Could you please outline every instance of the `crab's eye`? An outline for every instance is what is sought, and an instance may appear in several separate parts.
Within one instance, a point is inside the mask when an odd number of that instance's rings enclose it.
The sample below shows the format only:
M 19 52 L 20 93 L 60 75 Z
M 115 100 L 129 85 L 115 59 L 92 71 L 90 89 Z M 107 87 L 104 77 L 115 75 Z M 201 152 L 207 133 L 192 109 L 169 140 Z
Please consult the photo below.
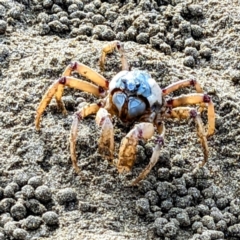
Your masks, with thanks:
M 121 44 L 118 42 L 116 45 L 119 50 L 121 48 Z
M 136 83 L 136 87 L 139 88 L 140 87 L 140 83 Z

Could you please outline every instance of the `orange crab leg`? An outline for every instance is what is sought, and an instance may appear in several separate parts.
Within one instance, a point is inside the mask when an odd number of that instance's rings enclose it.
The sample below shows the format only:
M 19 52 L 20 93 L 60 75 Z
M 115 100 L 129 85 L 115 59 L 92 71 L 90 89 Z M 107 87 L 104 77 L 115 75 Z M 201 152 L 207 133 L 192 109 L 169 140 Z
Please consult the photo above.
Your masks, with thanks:
M 92 69 L 85 65 L 81 63 L 77 62 L 72 62 L 74 63 L 69 64 L 66 68 L 62 75 L 64 77 L 69 77 L 72 73 L 74 71 L 78 72 L 79 74 L 95 83 L 99 86 L 106 90 L 108 89 L 109 82 L 101 75 Z M 64 89 L 64 85 L 60 84 L 57 89 L 56 93 L 55 94 L 56 101 L 59 108 L 59 109 L 63 109 L 62 110 L 65 115 L 67 112 L 64 105 L 63 101 L 61 99 Z
M 59 84 L 58 82 L 54 82 L 49 88 L 43 97 L 37 109 L 37 113 L 35 119 L 35 125 L 37 130 L 39 130 L 40 126 L 39 127 L 40 123 L 40 119 L 42 114 L 47 106 L 50 102 L 52 98 L 57 90 Z
M 160 126 L 161 131 L 159 136 L 157 138 L 156 145 L 154 149 L 149 163 L 139 175 L 131 184 L 132 186 L 136 185 L 148 175 L 151 170 L 156 164 L 158 161 L 161 151 L 161 149 L 164 143 L 165 129 L 164 124 L 162 124 L 161 128 Z
M 214 105 L 210 97 L 206 94 L 195 93 L 197 94 L 192 94 L 184 95 L 179 97 L 173 98 L 167 101 L 166 104 L 167 106 L 172 108 L 176 107 L 181 106 L 192 104 L 196 104 L 207 103 L 208 105 L 208 127 L 207 136 L 209 136 L 213 134 L 215 129 L 215 116 Z
M 203 90 L 200 84 L 196 80 L 190 79 L 192 80 L 183 80 L 173 83 L 166 87 L 167 88 L 162 89 L 162 93 L 164 97 L 165 96 L 179 89 L 191 86 L 194 86 L 198 94 L 199 93 L 203 93 Z M 197 110 L 201 113 L 206 106 L 206 104 L 205 103 L 201 103 L 200 106 L 201 107 Z
M 108 160 L 112 160 L 113 159 L 114 147 L 114 134 L 113 125 L 111 120 L 111 116 L 107 110 L 103 108 L 100 108 L 96 116 L 96 122 L 102 129 L 101 136 L 100 136 L 98 149 L 99 153 L 106 157 Z
M 134 126 L 134 127 L 122 140 L 119 153 L 119 157 L 117 165 L 118 171 L 121 173 L 130 171 L 135 161 L 136 155 L 136 151 L 137 144 L 139 139 L 148 139 L 152 137 L 154 133 L 154 127 L 152 123 L 140 123 Z
M 61 109 L 63 114 L 67 114 L 67 111 L 63 102 L 61 98 L 62 98 L 63 93 L 65 85 L 63 84 L 59 84 L 55 93 L 55 97 L 58 108 Z
M 109 82 L 100 74 L 95 71 L 89 67 L 83 64 L 78 62 L 74 62 L 74 63 L 69 64 L 66 68 L 63 74 L 63 77 L 70 76 L 73 71 L 79 72 L 78 73 L 82 76 L 90 80 L 96 84 L 100 86 L 105 89 L 108 89 Z
M 59 108 L 60 106 L 65 114 L 66 111 L 63 103 L 61 100 L 61 96 L 63 87 L 66 86 L 88 92 L 93 94 L 97 96 L 103 96 L 105 95 L 105 91 L 100 87 L 95 86 L 94 84 L 71 77 L 62 77 L 51 85 L 43 97 L 37 109 L 37 114 L 35 120 L 35 125 L 38 131 L 39 129 L 40 119 L 42 114 L 54 95 L 57 94 L 59 101 L 57 101 Z
M 200 85 L 196 80 L 184 80 L 176 82 L 172 84 L 171 84 L 165 88 L 163 90 L 162 88 L 163 96 L 165 96 L 169 94 L 174 91 L 179 90 L 177 89 L 184 88 L 190 86 L 194 86 L 197 92 L 199 93 L 203 93 L 202 87 Z
M 76 144 L 78 128 L 79 121 L 88 116 L 89 115 L 94 114 L 98 111 L 100 107 L 98 104 L 94 103 L 95 104 L 88 104 L 82 108 L 74 114 L 73 122 L 71 127 L 70 138 L 70 146 L 71 160 L 74 168 L 77 173 L 80 171 L 80 170 L 77 164 L 76 151 Z
M 201 118 L 197 112 L 197 110 L 193 108 L 185 107 L 180 107 L 172 109 L 165 115 L 165 117 L 172 118 L 184 119 L 193 118 L 196 124 L 197 130 L 197 134 L 200 140 L 200 144 L 201 143 L 204 155 L 204 159 L 201 165 L 202 166 L 204 166 L 207 161 L 208 157 L 208 151 L 209 153 L 208 146 L 206 136 L 203 123 Z
M 122 45 L 119 41 L 114 41 L 107 44 L 103 47 L 99 62 L 100 67 L 101 71 L 104 71 L 105 59 L 107 54 L 113 53 L 115 49 L 116 50 L 120 52 L 121 56 L 122 70 L 129 70 L 129 66 L 127 60 L 124 49 Z

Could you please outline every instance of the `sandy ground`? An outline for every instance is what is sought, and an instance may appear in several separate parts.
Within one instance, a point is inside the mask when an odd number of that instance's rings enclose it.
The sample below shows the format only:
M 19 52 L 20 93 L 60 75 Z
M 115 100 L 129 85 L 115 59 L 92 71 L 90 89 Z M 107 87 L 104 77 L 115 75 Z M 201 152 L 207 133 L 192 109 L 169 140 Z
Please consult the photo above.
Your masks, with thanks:
M 75 174 L 71 164 L 69 149 L 69 134 L 73 115 L 82 101 L 95 102 L 96 98 L 89 94 L 69 89 L 65 89 L 63 98 L 68 112 L 67 116 L 63 116 L 56 107 L 54 99 L 43 115 L 40 132 L 35 130 L 34 121 L 37 107 L 44 93 L 53 82 L 60 77 L 68 63 L 72 61 L 79 61 L 99 71 L 98 61 L 104 41 L 88 38 L 63 36 L 54 33 L 43 36 L 39 35 L 38 28 L 19 22 L 13 26 L 9 24 L 6 33 L 0 36 L 0 52 L 2 60 L 0 74 L 0 185 L 3 190 L 18 177 L 22 176 L 28 179 L 33 176 L 39 176 L 52 192 L 52 204 L 44 204 L 48 210 L 58 213 L 59 225 L 53 228 L 43 224 L 35 230 L 27 230 L 28 237 L 23 239 L 174 239 L 204 239 L 204 234 L 212 230 L 224 233 L 222 237 L 215 237 L 209 233 L 205 239 L 238 239 L 240 232 L 233 233 L 232 226 L 238 227 L 240 220 L 237 213 L 230 209 L 234 202 L 239 202 L 240 110 L 240 70 L 239 3 L 235 1 L 209 1 L 203 4 L 205 17 L 201 24 L 208 31 L 201 43 L 207 42 L 212 51 L 210 61 L 199 56 L 194 68 L 182 65 L 185 58 L 185 51 L 173 51 L 169 56 L 148 44 L 141 44 L 131 41 L 125 41 L 124 44 L 131 67 L 149 71 L 154 79 L 163 87 L 182 79 L 196 79 L 203 87 L 204 91 L 210 95 L 215 105 L 216 115 L 216 132 L 208 141 L 210 154 L 207 165 L 196 175 L 193 170 L 204 157 L 195 131 L 194 122 L 184 121 L 166 121 L 167 130 L 164 149 L 158 163 L 146 179 L 136 187 L 128 187 L 129 181 L 134 178 L 149 161 L 149 146 L 141 142 L 139 146 L 138 159 L 131 173 L 126 175 L 119 175 L 116 169 L 97 153 L 97 140 L 101 131 L 95 124 L 94 117 L 89 117 L 80 123 L 77 152 L 79 166 L 83 169 L 79 175 Z M 225 228 L 219 228 L 215 219 L 215 227 L 209 227 L 203 220 L 205 214 L 197 214 L 199 218 L 191 218 L 191 223 L 186 226 L 177 226 L 177 236 L 157 233 L 156 219 L 161 217 L 170 222 L 172 218 L 168 212 L 162 210 L 161 199 L 155 204 L 150 203 L 149 210 L 141 215 L 139 199 L 147 199 L 145 194 L 151 190 L 156 192 L 160 182 L 167 182 L 176 187 L 182 179 L 192 178 L 194 183 L 181 183 L 188 189 L 192 186 L 200 191 L 202 197 L 196 202 L 192 201 L 189 207 L 197 209 L 201 203 L 211 209 L 215 207 L 225 216 L 227 211 L 232 215 Z M 119 54 L 115 53 L 108 57 L 104 76 L 110 80 L 121 68 Z M 71 188 L 76 194 L 76 200 L 63 205 L 58 204 L 57 193 L 63 188 Z M 116 148 L 117 153 L 120 142 L 129 130 L 114 119 Z M 5 235 L 5 239 L 12 239 L 12 233 L 8 234 L 2 220 L 10 210 L 2 211 L 0 231 Z M 169 178 L 161 179 L 161 168 L 168 169 L 170 173 Z M 195 231 L 192 224 L 197 221 L 203 223 L 202 231 Z M 8 216 L 19 228 L 26 229 L 21 220 L 12 219 L 9 214 Z M 194 88 L 177 91 L 176 95 L 194 92 Z M 169 196 L 173 201 L 173 207 L 178 207 L 178 196 Z M 226 198 L 227 203 L 223 207 L 217 200 Z M 16 194 L 11 197 L 20 202 Z M 8 197 L 6 193 L 1 199 Z M 206 193 L 207 188 L 212 194 Z M 26 216 L 32 215 L 28 211 Z M 189 196 L 189 192 L 183 195 Z

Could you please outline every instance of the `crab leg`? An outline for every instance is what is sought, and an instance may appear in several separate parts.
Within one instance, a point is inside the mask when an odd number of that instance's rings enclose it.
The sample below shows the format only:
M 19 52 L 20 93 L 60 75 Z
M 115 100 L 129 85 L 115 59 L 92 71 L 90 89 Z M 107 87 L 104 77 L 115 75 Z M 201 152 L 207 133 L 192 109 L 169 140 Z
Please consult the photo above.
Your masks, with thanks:
M 68 77 L 71 75 L 73 71 L 77 72 L 84 77 L 90 80 L 99 86 L 101 86 L 104 90 L 108 89 L 109 82 L 101 75 L 92 69 L 85 65 L 81 63 L 77 62 L 72 62 L 74 63 L 69 64 L 66 68 L 62 75 L 62 77 Z M 61 99 L 64 90 L 64 86 L 62 83 L 60 86 L 59 84 L 55 95 L 56 101 L 59 108 L 59 109 L 63 109 L 62 110 L 65 115 L 67 112 L 64 105 L 63 101 Z
M 78 111 L 74 114 L 73 121 L 71 128 L 70 137 L 70 146 L 71 160 L 74 168 L 77 173 L 80 171 L 80 170 L 77 164 L 76 151 L 76 144 L 78 127 L 79 121 L 89 115 L 94 114 L 98 111 L 100 107 L 98 104 L 94 103 L 95 104 L 88 104 L 83 107 Z
M 130 171 L 135 161 L 136 155 L 136 150 L 137 144 L 139 139 L 148 139 L 152 137 L 154 133 L 154 127 L 152 123 L 148 123 L 144 122 L 146 123 L 140 123 L 134 126 L 134 128 L 127 134 L 125 138 L 123 138 L 121 144 L 119 154 L 119 159 L 117 165 L 118 171 L 121 173 Z
M 196 124 L 197 130 L 197 134 L 200 140 L 202 147 L 204 155 L 204 159 L 201 165 L 202 166 L 204 166 L 207 161 L 208 157 L 208 151 L 209 153 L 208 146 L 206 136 L 204 129 L 203 123 L 201 118 L 198 114 L 196 109 L 187 107 L 181 107 L 170 110 L 170 112 L 165 115 L 165 116 L 169 118 L 173 118 L 184 119 L 193 118 Z
M 59 107 L 61 107 L 63 112 L 64 112 L 65 114 L 66 110 L 62 101 L 61 100 L 62 93 L 64 86 L 68 86 L 69 87 L 74 88 L 91 93 L 97 96 L 104 96 L 105 92 L 102 87 L 98 87 L 88 82 L 84 81 L 71 77 L 62 77 L 51 85 L 43 97 L 37 109 L 37 114 L 35 120 L 35 125 L 38 131 L 39 129 L 40 119 L 43 112 L 50 102 L 52 98 L 55 94 L 59 97 L 58 98 L 57 102 Z
M 111 120 L 111 116 L 106 109 L 102 108 L 100 108 L 96 116 L 96 122 L 102 129 L 101 135 L 99 141 L 99 145 L 98 147 L 99 153 L 106 157 L 108 160 L 112 160 L 113 159 L 114 147 L 114 134 L 113 125 Z
M 63 77 L 70 76 L 73 71 L 75 71 L 79 73 L 82 76 L 90 80 L 99 86 L 100 86 L 106 90 L 107 89 L 108 89 L 109 82 L 100 74 L 95 71 L 89 67 L 83 64 L 78 62 L 74 62 L 74 63 L 69 64 L 66 68 L 63 74 Z
M 207 136 L 209 136 L 213 134 L 215 129 L 215 116 L 214 105 L 210 97 L 206 94 L 203 94 L 197 93 L 195 94 L 191 94 L 185 95 L 171 99 L 166 102 L 167 106 L 172 108 L 180 106 L 182 106 L 190 104 L 196 104 L 207 103 L 208 105 L 208 127 Z
M 176 82 L 172 84 L 171 84 L 165 88 L 163 89 L 162 90 L 163 96 L 165 96 L 169 94 L 174 91 L 179 90 L 177 89 L 184 88 L 190 86 L 194 86 L 197 92 L 199 93 L 203 93 L 202 87 L 200 85 L 196 80 L 184 80 Z
M 162 89 L 162 93 L 164 97 L 165 96 L 179 89 L 191 86 L 194 86 L 198 94 L 199 93 L 203 93 L 203 90 L 200 84 L 196 80 L 190 79 L 192 80 L 183 80 L 173 83 L 166 87 L 167 88 Z M 206 106 L 205 103 L 201 103 L 199 108 L 198 111 L 201 112 L 203 111 Z
M 118 41 L 114 41 L 107 44 L 103 47 L 99 62 L 101 71 L 104 71 L 105 59 L 107 54 L 113 53 L 115 49 L 116 50 L 120 52 L 121 56 L 122 70 L 129 70 L 129 66 L 127 60 L 124 49 L 120 42 Z
M 161 128 L 161 133 L 157 138 L 156 145 L 154 149 L 149 163 L 139 175 L 131 184 L 132 186 L 136 185 L 148 175 L 151 170 L 156 164 L 158 161 L 160 155 L 160 151 L 164 143 L 165 129 L 164 125 L 162 124 Z

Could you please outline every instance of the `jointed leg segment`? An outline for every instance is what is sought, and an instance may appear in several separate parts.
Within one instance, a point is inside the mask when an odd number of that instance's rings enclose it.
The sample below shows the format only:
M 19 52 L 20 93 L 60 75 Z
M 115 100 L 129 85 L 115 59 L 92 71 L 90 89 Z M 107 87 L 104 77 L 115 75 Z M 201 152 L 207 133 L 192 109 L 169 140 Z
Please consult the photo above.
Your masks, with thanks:
M 201 118 L 197 112 L 198 111 L 194 108 L 184 107 L 179 107 L 177 108 L 173 108 L 170 112 L 165 115 L 165 117 L 170 118 L 184 119 L 193 118 L 196 124 L 197 130 L 197 134 L 200 140 L 202 147 L 204 155 L 204 160 L 201 165 L 204 166 L 207 161 L 208 157 L 208 146 L 205 132 L 203 123 Z
M 163 96 L 165 96 L 169 94 L 174 91 L 179 90 L 177 89 L 184 88 L 190 86 L 194 86 L 198 94 L 199 93 L 203 93 L 203 91 L 201 85 L 195 80 L 183 80 L 179 81 L 175 83 L 171 84 L 165 88 L 163 90 L 162 88 Z
M 65 85 L 71 88 L 74 88 L 94 94 L 96 96 L 105 96 L 105 89 L 108 89 L 108 81 L 102 76 L 90 68 L 82 64 L 78 63 L 74 63 L 69 65 L 65 70 L 62 77 L 51 85 L 43 97 L 38 107 L 36 116 L 35 123 L 37 130 L 39 130 L 40 119 L 42 114 L 54 95 L 55 95 L 56 100 L 58 107 L 63 111 L 61 112 L 66 113 L 66 110 L 64 104 L 61 100 Z M 69 76 L 72 72 L 72 71 L 76 71 L 99 85 L 99 87 L 89 82 L 77 79 Z
M 101 154 L 109 160 L 111 160 L 113 159 L 114 149 L 114 132 L 113 125 L 111 119 L 111 117 L 107 110 L 103 108 L 100 108 L 96 116 L 96 123 L 102 128 L 101 137 L 100 135 L 98 150 L 100 154 Z
M 154 149 L 149 163 L 140 174 L 131 184 L 131 185 L 135 185 L 139 183 L 139 181 L 143 180 L 148 175 L 151 170 L 156 164 L 158 161 L 161 151 L 161 149 L 164 143 L 165 129 L 164 125 L 162 124 L 160 135 L 157 136 L 156 145 Z
M 121 55 L 122 70 L 129 70 L 129 66 L 127 60 L 124 49 L 120 42 L 118 41 L 114 41 L 107 44 L 103 47 L 101 55 L 100 60 L 99 62 L 101 71 L 104 71 L 104 68 L 106 55 L 111 53 L 115 50 L 119 51 L 119 52 Z
M 192 94 L 184 95 L 179 97 L 173 98 L 167 101 L 167 106 L 173 108 L 180 106 L 195 104 L 207 103 L 208 105 L 208 127 L 207 136 L 211 136 L 214 132 L 215 128 L 215 115 L 214 106 L 212 101 L 210 97 L 206 94 L 195 93 L 197 94 Z
M 100 107 L 98 104 L 94 103 L 95 104 L 88 104 L 75 113 L 74 116 L 70 134 L 70 146 L 71 158 L 73 166 L 76 172 L 79 172 L 80 170 L 77 164 L 76 153 L 76 144 L 78 128 L 79 121 L 88 116 L 89 115 L 94 114 L 98 111 Z
M 135 161 L 137 148 L 136 150 L 137 144 L 139 139 L 148 139 L 152 137 L 154 133 L 154 127 L 152 123 L 140 123 L 136 125 L 135 125 L 133 129 L 127 134 L 125 138 L 123 138 L 121 144 L 119 153 L 119 157 L 117 167 L 119 172 L 121 173 L 130 171 Z
M 65 77 L 69 79 L 73 71 L 77 72 L 78 73 L 82 76 L 90 80 L 99 86 L 98 89 L 99 93 L 103 92 L 108 89 L 109 82 L 101 75 L 92 69 L 85 65 L 81 63 L 77 62 L 72 62 L 74 63 L 69 64 L 66 68 L 62 75 L 62 80 Z M 65 85 L 73 88 L 76 86 L 72 86 L 66 85 L 69 83 L 64 83 L 66 84 L 59 84 L 57 90 L 55 94 L 56 101 L 59 108 L 63 110 L 61 111 L 65 114 L 67 113 L 63 101 L 61 100 L 63 93 Z M 98 94 L 96 94 L 96 86 L 87 82 L 81 80 L 77 81 L 76 88 L 85 91 L 89 92 L 98 96 Z M 74 85 L 73 81 L 71 85 Z M 85 90 L 84 87 L 88 89 Z M 81 89 L 80 87 L 81 84 Z
M 66 68 L 62 76 L 70 76 L 72 73 L 74 71 L 78 73 L 82 76 L 90 80 L 99 86 L 100 86 L 106 90 L 107 89 L 108 89 L 109 82 L 100 74 L 95 71 L 87 66 L 83 64 L 78 62 L 74 62 L 74 63 L 69 64 Z
M 189 80 L 183 80 L 173 83 L 166 87 L 167 88 L 162 89 L 163 96 L 165 96 L 179 89 L 188 87 L 193 86 L 194 86 L 197 93 L 203 93 L 203 90 L 200 84 L 195 80 L 191 79 Z M 200 113 L 206 106 L 207 105 L 203 102 L 199 104 L 200 106 L 198 110 Z
M 37 109 L 37 111 L 35 119 L 35 125 L 37 130 L 39 130 L 40 120 L 42 114 L 47 106 L 50 102 L 52 98 L 57 91 L 59 83 L 58 81 L 56 82 L 54 82 L 49 88 L 43 97 Z

